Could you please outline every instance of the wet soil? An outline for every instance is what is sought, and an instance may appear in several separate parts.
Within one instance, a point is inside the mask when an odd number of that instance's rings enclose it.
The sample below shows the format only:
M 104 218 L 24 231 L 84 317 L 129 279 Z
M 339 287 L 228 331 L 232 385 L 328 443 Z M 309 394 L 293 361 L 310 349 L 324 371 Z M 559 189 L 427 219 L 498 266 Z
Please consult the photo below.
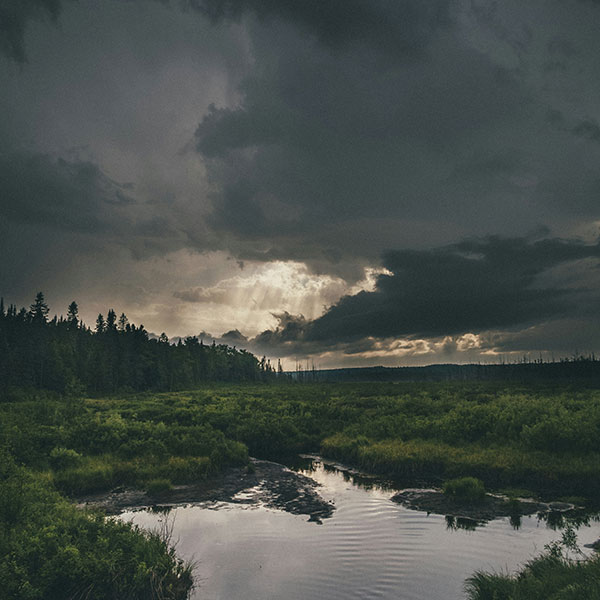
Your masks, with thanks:
M 333 504 L 324 500 L 318 493 L 319 484 L 310 478 L 295 472 L 282 465 L 268 461 L 251 459 L 250 467 L 231 468 L 222 474 L 193 484 L 174 486 L 172 490 L 149 496 L 144 490 L 118 488 L 105 493 L 86 496 L 78 499 L 79 505 L 101 508 L 108 514 L 118 514 L 127 510 L 154 507 L 168 508 L 180 505 L 212 503 L 229 503 L 245 505 L 261 505 L 299 515 L 307 515 L 310 521 L 319 523 L 332 515 L 335 509 Z
M 440 490 L 428 489 L 405 489 L 394 495 L 391 500 L 408 508 L 452 517 L 469 519 L 479 522 L 486 522 L 501 517 L 512 517 L 540 513 L 559 512 L 557 513 L 567 512 L 575 508 L 573 504 L 558 502 L 545 503 L 529 499 L 509 499 L 503 496 L 487 494 L 481 502 L 462 502 L 446 496 Z

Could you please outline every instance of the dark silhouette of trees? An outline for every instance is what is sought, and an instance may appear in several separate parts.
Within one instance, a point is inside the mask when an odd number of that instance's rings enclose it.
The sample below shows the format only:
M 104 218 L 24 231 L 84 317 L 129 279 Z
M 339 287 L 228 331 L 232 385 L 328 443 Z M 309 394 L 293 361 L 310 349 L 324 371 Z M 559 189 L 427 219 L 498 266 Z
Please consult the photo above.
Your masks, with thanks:
M 158 338 L 151 337 L 142 325 L 131 324 L 123 313 L 118 319 L 114 310 L 110 309 L 105 320 L 103 314 L 98 314 L 94 331 L 80 322 L 78 304 L 73 301 L 67 309 L 67 318 L 55 317 L 48 321 L 49 307 L 40 291 L 28 311 L 23 308 L 19 310 L 12 304 L 5 309 L 4 301 L 0 300 L 0 391 L 13 387 L 33 387 L 53 390 L 63 393 L 87 392 L 95 394 L 122 391 L 161 390 L 169 391 L 196 387 L 207 381 L 268 381 L 277 375 L 265 358 L 260 362 L 249 352 L 220 344 L 205 345 L 196 337 L 190 337 L 173 345 L 164 333 Z
M 67 322 L 70 329 L 77 328 L 79 324 L 79 315 L 78 306 L 76 302 L 72 301 L 68 307 L 67 314 Z
M 45 323 L 49 312 L 49 308 L 45 301 L 43 293 L 39 291 L 36 296 L 34 302 L 30 307 L 30 313 L 32 321 L 39 323 Z
M 95 330 L 97 334 L 99 334 L 104 333 L 106 325 L 105 322 L 103 315 L 100 313 L 97 318 L 96 321 L 96 326 Z

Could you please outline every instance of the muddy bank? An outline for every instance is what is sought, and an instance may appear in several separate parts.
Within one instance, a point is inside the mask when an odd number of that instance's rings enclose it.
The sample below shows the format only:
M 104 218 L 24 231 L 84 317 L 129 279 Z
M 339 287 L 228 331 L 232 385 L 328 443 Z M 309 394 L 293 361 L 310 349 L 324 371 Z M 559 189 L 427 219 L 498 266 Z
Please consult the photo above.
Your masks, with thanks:
M 152 496 L 141 490 L 122 488 L 115 489 L 105 493 L 87 496 L 78 499 L 79 506 L 89 506 L 101 508 L 109 514 L 118 514 L 127 510 L 157 506 L 168 508 L 184 504 L 219 503 L 230 503 L 246 505 L 261 505 L 299 515 L 307 515 L 311 521 L 319 522 L 332 515 L 335 507 L 320 496 L 318 492 L 319 484 L 310 478 L 295 472 L 282 465 L 267 461 L 251 459 L 250 468 L 230 468 L 223 474 L 192 484 L 175 486 L 171 490 Z
M 392 496 L 391 500 L 411 509 L 458 518 L 464 518 L 479 522 L 486 522 L 501 517 L 511 517 L 541 513 L 555 512 L 560 513 L 567 512 L 576 508 L 573 504 L 558 502 L 545 503 L 529 499 L 509 499 L 503 496 L 487 494 L 481 502 L 473 503 L 457 501 L 444 495 L 440 490 L 428 489 L 405 489 Z

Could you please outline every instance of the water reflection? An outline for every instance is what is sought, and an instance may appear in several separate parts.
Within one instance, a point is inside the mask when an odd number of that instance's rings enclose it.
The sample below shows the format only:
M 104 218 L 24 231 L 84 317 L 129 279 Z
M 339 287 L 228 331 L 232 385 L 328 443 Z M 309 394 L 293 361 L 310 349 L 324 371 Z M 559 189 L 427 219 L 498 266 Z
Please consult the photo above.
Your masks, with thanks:
M 515 570 L 560 537 L 554 529 L 570 517 L 560 514 L 496 519 L 481 527 L 471 519 L 448 517 L 408 509 L 389 500 L 396 490 L 392 485 L 318 460 L 312 457 L 296 468 L 319 483 L 319 492 L 326 501 L 335 502 L 336 511 L 318 527 L 307 521 L 306 515 L 295 515 L 261 505 L 246 506 L 234 503 L 220 503 L 217 510 L 204 506 L 178 507 L 169 512 L 174 540 L 179 540 L 177 550 L 183 557 L 196 560 L 198 581 L 195 600 L 260 600 L 282 598 L 289 600 L 349 600 L 371 598 L 386 600 L 463 600 L 464 580 L 477 570 Z M 170 507 L 158 506 L 145 511 L 127 513 L 120 517 L 151 529 L 161 524 Z M 595 517 L 580 521 L 578 543 L 582 546 L 600 537 L 600 526 Z
M 450 515 L 445 515 L 446 525 L 446 529 L 451 530 L 457 530 L 461 529 L 467 531 L 475 531 L 477 527 L 485 524 L 485 522 L 481 522 L 467 517 L 457 517 Z
M 366 491 L 376 491 L 386 493 L 395 493 L 404 483 L 407 487 L 428 489 L 432 486 L 432 481 L 406 482 L 389 480 L 378 476 L 365 474 L 337 462 L 324 459 L 316 455 L 299 455 L 287 463 L 289 467 L 308 476 L 314 476 L 321 471 L 341 477 L 344 481 Z M 554 531 L 560 531 L 570 526 L 576 529 L 581 527 L 600 522 L 600 514 L 596 509 L 590 510 L 575 507 L 571 509 L 566 508 L 567 503 L 551 503 L 550 507 L 563 504 L 561 509 L 553 509 L 537 513 L 536 517 L 539 523 L 543 523 L 550 529 Z M 445 515 L 447 530 L 458 530 L 473 531 L 478 528 L 485 527 L 489 520 L 479 519 L 463 516 Z M 521 529 L 524 516 L 529 513 L 523 510 L 524 506 L 521 501 L 512 497 L 509 501 L 509 510 L 508 521 L 513 530 L 517 531 Z

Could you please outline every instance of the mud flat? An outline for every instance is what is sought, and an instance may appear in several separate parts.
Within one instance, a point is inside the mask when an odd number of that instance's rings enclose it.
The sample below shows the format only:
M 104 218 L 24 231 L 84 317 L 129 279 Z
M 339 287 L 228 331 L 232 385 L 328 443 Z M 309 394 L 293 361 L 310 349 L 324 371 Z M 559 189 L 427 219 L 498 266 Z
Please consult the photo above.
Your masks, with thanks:
M 318 493 L 319 484 L 309 477 L 295 472 L 280 464 L 263 460 L 251 459 L 250 467 L 230 468 L 223 474 L 200 481 L 194 484 L 175 486 L 170 490 L 152 496 L 142 490 L 123 487 L 104 493 L 86 496 L 78 499 L 79 505 L 97 507 L 104 510 L 109 514 L 118 514 L 126 510 L 159 506 L 166 508 L 182 505 L 209 503 L 227 503 L 253 505 L 261 505 L 299 515 L 307 515 L 311 521 L 319 522 L 331 516 L 335 509 L 333 504 L 324 500 Z
M 500 517 L 510 517 L 555 512 L 559 513 L 568 512 L 577 508 L 572 503 L 554 502 L 546 503 L 524 498 L 512 499 L 499 495 L 487 494 L 481 502 L 461 502 L 444 495 L 442 491 L 433 489 L 405 489 L 392 496 L 391 500 L 411 509 L 437 514 L 459 518 L 469 519 L 475 522 L 487 522 Z

